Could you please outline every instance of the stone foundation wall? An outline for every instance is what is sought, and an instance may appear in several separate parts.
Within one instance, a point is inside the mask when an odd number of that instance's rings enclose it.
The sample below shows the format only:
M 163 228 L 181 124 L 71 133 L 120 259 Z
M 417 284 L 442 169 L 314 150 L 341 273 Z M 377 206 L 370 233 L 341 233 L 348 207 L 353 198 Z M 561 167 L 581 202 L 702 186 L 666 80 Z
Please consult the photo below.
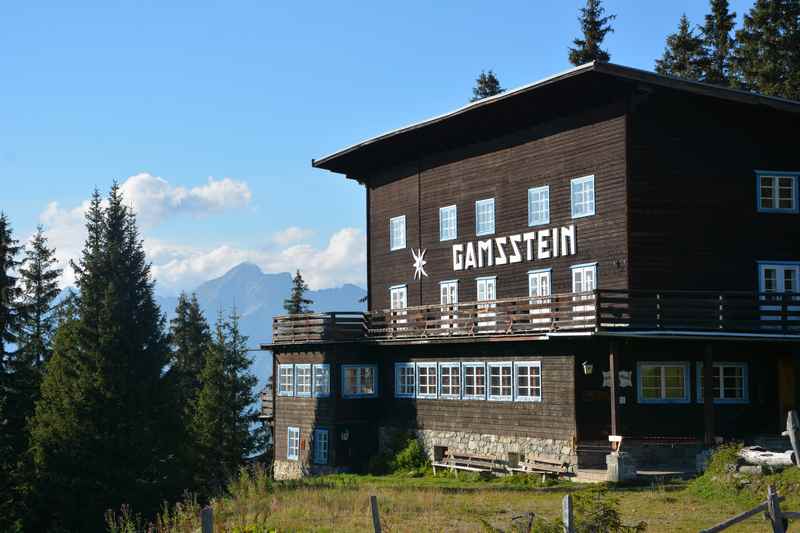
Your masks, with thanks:
M 416 436 L 430 459 L 434 460 L 434 448 L 441 446 L 457 451 L 492 457 L 503 460 L 509 460 L 509 454 L 532 457 L 535 456 L 556 459 L 574 465 L 578 463 L 575 449 L 570 441 L 557 439 L 548 439 L 462 432 L 454 431 L 422 430 L 407 431 Z M 380 427 L 379 432 L 379 446 L 382 451 L 397 451 L 388 449 L 392 442 L 396 441 L 396 435 L 403 430 L 391 427 Z
M 350 471 L 346 468 L 323 465 L 311 465 L 298 461 L 275 460 L 273 466 L 273 478 L 276 480 L 285 480 L 298 479 L 309 476 L 333 474 Z

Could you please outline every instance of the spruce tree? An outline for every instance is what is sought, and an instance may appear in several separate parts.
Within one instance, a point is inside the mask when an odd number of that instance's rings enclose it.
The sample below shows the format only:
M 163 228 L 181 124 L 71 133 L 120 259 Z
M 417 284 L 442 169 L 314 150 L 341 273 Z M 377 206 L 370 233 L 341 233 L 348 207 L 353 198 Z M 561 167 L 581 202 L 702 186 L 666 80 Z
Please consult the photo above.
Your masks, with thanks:
M 768 95 L 800 100 L 800 0 L 756 0 L 749 13 L 745 15 L 742 28 L 736 32 L 736 45 L 734 55 L 734 69 L 739 82 L 743 88 Z
M 605 10 L 601 4 L 601 0 L 587 0 L 585 7 L 581 8 L 579 20 L 584 38 L 574 40 L 574 48 L 569 48 L 569 61 L 576 66 L 595 61 L 608 62 L 611 54 L 601 48 L 601 44 L 608 33 L 614 31 L 609 23 L 616 18 L 616 15 L 604 16 Z
M 683 14 L 680 19 L 678 31 L 668 36 L 666 40 L 666 47 L 662 58 L 656 61 L 656 70 L 659 74 L 668 75 L 693 80 L 698 80 L 702 78 L 706 61 L 706 57 L 702 39 L 694 33 L 687 16 Z
M 258 379 L 250 373 L 251 362 L 247 355 L 247 338 L 240 333 L 239 318 L 235 310 L 227 321 L 218 316 L 213 341 L 208 348 L 201 376 L 202 387 L 199 394 L 193 424 L 194 441 L 197 452 L 195 474 L 195 485 L 206 495 L 216 493 L 235 475 L 245 459 L 263 446 L 263 433 L 257 430 L 258 412 L 253 406 L 259 396 L 253 391 Z
M 469 102 L 475 102 L 484 98 L 496 95 L 501 93 L 505 90 L 501 86 L 496 74 L 491 70 L 485 71 L 481 71 L 481 73 L 475 81 L 475 85 L 473 88 L 473 95 Z
M 288 314 L 299 314 L 311 312 L 310 305 L 312 305 L 313 301 L 305 297 L 305 293 L 310 289 L 303 279 L 299 270 L 297 270 L 295 276 L 292 281 L 293 286 L 291 292 L 290 297 L 284 301 L 284 308 Z
M 87 215 L 87 238 L 80 260 L 74 264 L 78 293 L 75 318 L 66 318 L 55 335 L 52 358 L 47 366 L 31 427 L 31 437 L 39 495 L 46 503 L 37 529 L 97 530 L 101 528 L 104 511 L 127 503 L 145 515 L 156 510 L 163 498 L 176 495 L 168 493 L 170 473 L 174 467 L 174 450 L 167 429 L 174 422 L 164 375 L 169 353 L 163 318 L 153 296 L 154 285 L 133 214 L 125 207 L 119 188 L 115 183 L 104 208 L 99 194 L 95 191 Z
M 734 47 L 734 40 L 732 34 L 735 25 L 736 13 L 730 12 L 728 0 L 710 0 L 711 12 L 705 16 L 705 23 L 702 29 L 703 38 L 707 59 L 703 80 L 707 82 L 722 85 L 730 85 L 731 65 Z

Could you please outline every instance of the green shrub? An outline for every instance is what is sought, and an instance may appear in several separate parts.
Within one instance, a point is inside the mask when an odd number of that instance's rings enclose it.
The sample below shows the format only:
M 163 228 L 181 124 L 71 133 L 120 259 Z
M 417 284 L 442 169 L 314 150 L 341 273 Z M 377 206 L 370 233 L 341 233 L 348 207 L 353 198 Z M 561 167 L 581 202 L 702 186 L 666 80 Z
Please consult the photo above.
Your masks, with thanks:
M 429 460 L 417 438 L 410 438 L 407 442 L 406 446 L 397 453 L 392 460 L 390 465 L 393 472 L 403 472 L 426 469 L 429 465 Z

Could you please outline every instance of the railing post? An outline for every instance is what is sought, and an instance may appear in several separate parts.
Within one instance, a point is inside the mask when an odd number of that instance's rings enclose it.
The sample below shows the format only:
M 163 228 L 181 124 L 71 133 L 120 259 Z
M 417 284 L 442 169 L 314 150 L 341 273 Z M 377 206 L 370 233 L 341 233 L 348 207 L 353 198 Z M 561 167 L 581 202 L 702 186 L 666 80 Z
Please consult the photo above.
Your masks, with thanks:
M 597 288 L 592 292 L 594 293 L 595 307 L 594 320 L 595 324 L 595 331 L 599 330 L 601 326 L 600 313 L 600 302 L 601 304 L 600 292 Z
M 656 328 L 660 330 L 662 326 L 661 323 L 662 310 L 661 305 L 661 294 L 657 292 L 656 297 Z
M 718 297 L 718 305 L 718 329 L 724 329 L 724 297 L 721 293 Z

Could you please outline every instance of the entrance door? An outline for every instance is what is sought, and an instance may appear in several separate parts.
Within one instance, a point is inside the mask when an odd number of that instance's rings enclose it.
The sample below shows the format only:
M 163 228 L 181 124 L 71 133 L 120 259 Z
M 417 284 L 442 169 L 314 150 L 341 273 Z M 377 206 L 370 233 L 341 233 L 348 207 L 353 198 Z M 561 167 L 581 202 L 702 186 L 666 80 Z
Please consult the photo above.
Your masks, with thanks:
M 453 328 L 457 327 L 456 321 L 458 317 L 456 313 L 457 309 L 458 298 L 457 281 L 444 281 L 440 283 L 440 298 L 442 317 L 441 328 Z
M 531 323 L 547 329 L 551 321 L 549 307 L 542 307 L 542 305 L 550 304 L 551 286 L 551 270 L 545 270 L 533 271 L 529 273 L 529 287 L 530 305 L 536 306 L 530 310 L 530 315 L 546 315 L 539 318 L 532 318 Z
M 495 326 L 496 322 L 493 320 L 486 321 L 487 318 L 492 319 L 496 317 L 494 310 L 496 307 L 496 282 L 496 277 L 477 278 L 477 298 L 478 302 L 490 301 L 493 302 L 482 305 L 478 304 L 478 317 L 480 321 L 478 323 L 479 328 Z
M 775 302 L 771 305 L 767 304 L 760 306 L 761 311 L 778 312 L 782 311 L 782 305 L 786 304 L 786 294 L 793 293 L 798 293 L 798 278 L 800 278 L 800 263 L 761 263 L 759 267 L 759 287 L 761 294 L 761 300 L 767 302 Z M 800 297 L 795 296 L 790 299 L 798 305 L 788 305 L 787 310 L 796 313 L 800 310 Z M 782 317 L 774 314 L 766 315 L 760 316 L 763 321 L 781 321 Z M 800 322 L 794 319 L 796 326 L 800 326 Z

